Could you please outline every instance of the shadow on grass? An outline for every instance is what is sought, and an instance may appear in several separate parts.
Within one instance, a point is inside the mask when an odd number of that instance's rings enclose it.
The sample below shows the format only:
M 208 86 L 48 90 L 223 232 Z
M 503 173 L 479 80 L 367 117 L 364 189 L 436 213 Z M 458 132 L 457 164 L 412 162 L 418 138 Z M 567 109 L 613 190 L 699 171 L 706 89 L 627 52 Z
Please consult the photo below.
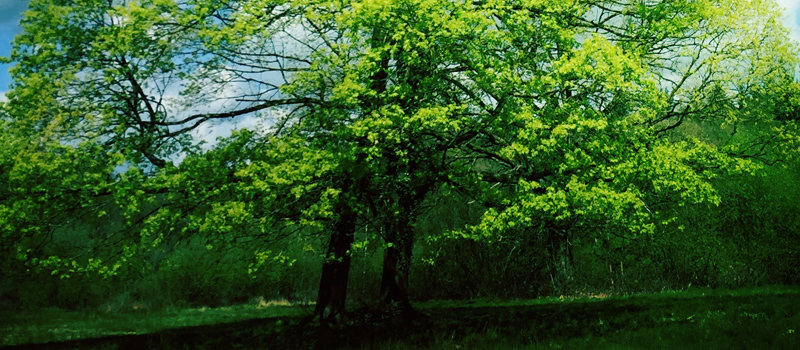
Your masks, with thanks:
M 486 349 L 534 349 L 558 347 L 576 348 L 793 348 L 800 345 L 795 330 L 800 331 L 800 294 L 796 291 L 783 294 L 734 296 L 676 296 L 662 295 L 603 300 L 581 300 L 532 305 L 504 303 L 498 306 L 462 306 L 455 304 L 445 307 L 430 306 L 419 310 L 411 318 L 377 323 L 358 322 L 332 327 L 300 323 L 301 317 L 266 318 L 232 323 L 174 329 L 143 335 L 122 335 L 75 341 L 11 347 L 6 349 L 316 349 L 350 348 L 361 349 L 415 349 L 419 348 Z

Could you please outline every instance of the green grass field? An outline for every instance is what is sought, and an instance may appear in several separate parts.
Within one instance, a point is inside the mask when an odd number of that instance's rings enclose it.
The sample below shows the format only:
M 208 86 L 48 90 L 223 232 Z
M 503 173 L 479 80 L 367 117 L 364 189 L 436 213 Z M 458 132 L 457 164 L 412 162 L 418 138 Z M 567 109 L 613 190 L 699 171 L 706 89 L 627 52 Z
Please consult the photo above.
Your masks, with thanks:
M 731 290 L 703 290 L 598 298 L 549 298 L 530 300 L 508 300 L 432 301 L 416 303 L 418 314 L 410 320 L 375 324 L 353 324 L 328 328 L 315 325 L 297 325 L 312 309 L 308 306 L 283 306 L 245 305 L 225 308 L 129 313 L 122 314 L 65 312 L 60 310 L 43 310 L 32 314 L 4 316 L 0 323 L 1 344 L 15 348 L 33 347 L 51 349 L 117 349 L 140 348 L 182 349 L 187 348 L 212 349 L 280 349 L 303 348 L 378 349 L 734 349 L 800 349 L 800 288 L 772 288 Z
M 73 312 L 56 309 L 45 309 L 30 313 L 4 316 L 0 321 L 0 346 L 65 342 L 73 340 L 105 338 L 124 335 L 129 336 L 155 334 L 172 330 L 183 330 L 206 326 L 228 325 L 243 322 L 254 322 L 265 319 L 300 318 L 310 313 L 312 309 L 307 306 L 263 305 L 241 305 L 232 307 L 210 308 L 195 308 L 176 310 L 166 310 L 147 312 L 111 313 L 107 312 Z

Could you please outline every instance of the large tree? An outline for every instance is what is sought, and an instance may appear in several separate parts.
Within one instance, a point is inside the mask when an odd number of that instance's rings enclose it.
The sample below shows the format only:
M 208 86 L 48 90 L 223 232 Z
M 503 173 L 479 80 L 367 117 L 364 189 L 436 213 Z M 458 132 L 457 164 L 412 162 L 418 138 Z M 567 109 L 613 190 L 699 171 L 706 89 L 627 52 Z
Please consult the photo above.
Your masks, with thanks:
M 756 101 L 754 91 L 774 91 L 797 64 L 796 48 L 780 23 L 780 12 L 770 1 L 674 1 L 477 2 L 493 12 L 499 39 L 495 45 L 484 40 L 483 66 L 491 68 L 491 73 L 480 75 L 491 81 L 478 87 L 504 106 L 490 132 L 482 132 L 475 142 L 466 144 L 465 151 L 485 160 L 484 183 L 508 185 L 485 200 L 488 208 L 479 224 L 456 233 L 479 239 L 502 239 L 503 232 L 532 232 L 546 236 L 550 252 L 562 274 L 569 274 L 572 245 L 584 238 L 607 240 L 614 236 L 633 237 L 661 232 L 660 228 L 676 219 L 675 208 L 691 203 L 717 204 L 719 199 L 709 181 L 720 173 L 750 171 L 759 164 L 753 160 L 769 160 L 766 152 L 779 148 L 780 143 L 796 145 L 796 126 Z M 721 145 L 680 132 L 686 121 L 701 121 L 732 134 L 729 142 Z M 736 132 L 749 128 L 749 133 Z M 751 128 L 759 124 L 769 127 Z
M 386 246 L 380 300 L 407 308 L 410 265 L 422 202 L 455 191 L 486 208 L 477 223 L 442 235 L 494 241 L 510 234 L 544 234 L 550 255 L 560 263 L 559 273 L 570 274 L 570 248 L 576 237 L 653 234 L 676 219 L 675 206 L 719 202 L 710 180 L 720 172 L 752 170 L 755 158 L 769 161 L 776 151 L 795 151 L 795 102 L 784 84 L 796 65 L 796 48 L 789 41 L 773 1 L 616 0 L 530 1 L 389 0 L 373 1 L 283 0 L 214 1 L 210 0 L 33 0 L 11 54 L 15 83 L 5 106 L 10 138 L 35 142 L 13 143 L 19 155 L 3 153 L 4 211 L 3 239 L 13 243 L 20 258 L 55 268 L 83 266 L 111 273 L 134 255 L 181 237 L 202 234 L 228 245 L 242 236 L 271 240 L 293 232 L 314 231 L 328 239 L 315 314 L 324 319 L 336 318 L 344 312 L 351 252 L 358 227 L 376 225 Z M 114 204 L 124 213 L 120 228 L 97 239 L 85 259 L 65 259 L 34 248 L 71 221 L 56 214 L 72 216 L 81 201 L 80 212 L 102 214 L 101 206 Z M 753 129 L 722 146 L 699 138 L 678 137 L 681 126 L 692 120 L 715 121 L 722 130 Z M 198 141 L 221 121 L 259 121 L 259 129 L 234 133 L 209 149 Z M 35 212 L 50 213 L 47 221 L 30 219 Z M 112 251 L 100 262 L 98 249 Z M 85 169 L 69 175 L 74 163 Z

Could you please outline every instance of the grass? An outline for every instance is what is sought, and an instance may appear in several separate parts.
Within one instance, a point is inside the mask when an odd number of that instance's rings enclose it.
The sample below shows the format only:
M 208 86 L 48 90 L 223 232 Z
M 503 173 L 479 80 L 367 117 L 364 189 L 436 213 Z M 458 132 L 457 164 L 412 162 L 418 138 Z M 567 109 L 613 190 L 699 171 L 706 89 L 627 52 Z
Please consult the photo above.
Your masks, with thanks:
M 105 337 L 120 335 L 135 335 L 150 334 L 171 329 L 233 323 L 272 318 L 291 318 L 304 316 L 310 312 L 306 306 L 292 305 L 283 301 L 259 301 L 258 303 L 228 307 L 212 308 L 200 307 L 175 310 L 146 311 L 121 313 L 105 312 L 89 312 L 67 311 L 59 309 L 42 309 L 32 313 L 11 315 L 0 318 L 0 346 L 57 342 Z
M 609 297 L 557 298 L 511 301 L 478 300 L 467 303 L 448 302 L 442 303 L 426 303 L 419 306 L 429 309 L 434 330 L 429 332 L 427 337 L 398 338 L 350 347 L 354 349 L 616 349 L 800 349 L 800 289 L 776 287 L 734 290 L 701 290 Z
M 3 345 L 55 342 L 48 345 L 50 349 L 84 348 L 99 349 L 143 348 L 180 349 L 186 348 L 273 349 L 303 348 L 385 349 L 661 349 L 800 349 L 800 289 L 771 287 L 734 290 L 698 290 L 622 296 L 590 296 L 497 301 L 488 299 L 461 301 L 432 301 L 415 303 L 419 315 L 412 320 L 380 324 L 357 324 L 332 328 L 293 325 L 310 311 L 309 307 L 268 305 L 248 305 L 226 308 L 133 313 L 129 314 L 71 313 L 58 310 L 47 310 L 31 315 L 17 315 L 0 322 Z M 104 337 L 80 342 L 67 340 Z

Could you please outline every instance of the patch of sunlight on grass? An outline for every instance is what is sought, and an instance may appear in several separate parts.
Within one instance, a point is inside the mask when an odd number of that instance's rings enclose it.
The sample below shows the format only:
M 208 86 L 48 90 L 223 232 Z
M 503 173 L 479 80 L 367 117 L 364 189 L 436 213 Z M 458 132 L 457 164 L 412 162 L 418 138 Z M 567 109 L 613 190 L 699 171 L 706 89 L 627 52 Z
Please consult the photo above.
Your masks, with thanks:
M 263 297 L 258 297 L 253 300 L 253 302 L 257 308 L 267 308 L 277 306 L 308 306 L 315 305 L 315 302 L 309 302 L 305 303 L 299 302 L 293 302 L 283 298 L 267 300 Z

